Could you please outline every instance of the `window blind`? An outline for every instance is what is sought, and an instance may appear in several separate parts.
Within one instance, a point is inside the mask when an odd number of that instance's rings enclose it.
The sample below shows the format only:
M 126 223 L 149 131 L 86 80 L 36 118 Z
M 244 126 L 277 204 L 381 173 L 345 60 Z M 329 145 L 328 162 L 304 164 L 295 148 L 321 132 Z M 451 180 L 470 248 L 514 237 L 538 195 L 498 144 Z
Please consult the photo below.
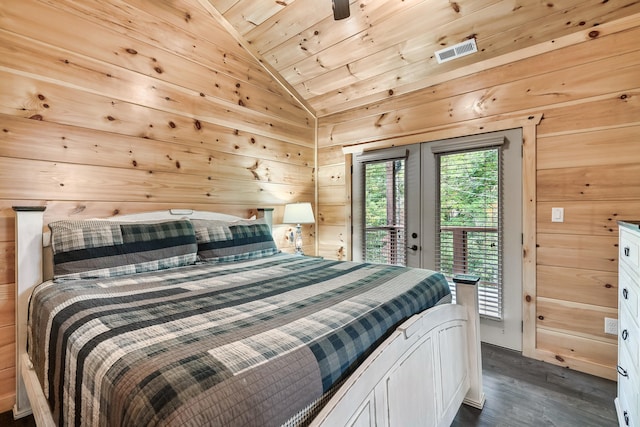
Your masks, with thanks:
M 406 234 L 405 227 L 406 223 L 405 200 L 405 158 L 399 159 L 381 160 L 364 163 L 363 196 L 364 194 L 363 215 L 364 221 L 362 247 L 363 261 L 368 262 L 402 265 L 406 265 Z
M 478 288 L 480 315 L 497 319 L 502 319 L 502 150 L 500 146 L 485 148 L 469 148 L 458 151 L 436 153 L 438 184 L 436 227 L 436 267 L 450 279 L 457 274 L 472 274 L 480 277 Z

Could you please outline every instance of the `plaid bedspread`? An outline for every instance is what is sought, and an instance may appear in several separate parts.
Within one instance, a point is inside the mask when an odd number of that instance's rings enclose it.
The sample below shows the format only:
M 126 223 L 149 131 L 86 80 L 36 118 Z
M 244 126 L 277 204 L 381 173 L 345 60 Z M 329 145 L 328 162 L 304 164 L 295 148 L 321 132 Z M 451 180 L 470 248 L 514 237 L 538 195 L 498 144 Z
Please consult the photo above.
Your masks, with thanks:
M 106 426 L 205 426 L 264 426 L 279 425 L 321 396 L 352 371 L 359 361 L 398 324 L 412 315 L 429 308 L 450 293 L 444 276 L 426 270 L 329 260 L 281 254 L 239 263 L 190 266 L 101 280 L 83 280 L 42 284 L 34 291 L 30 307 L 29 352 L 56 421 L 61 425 Z

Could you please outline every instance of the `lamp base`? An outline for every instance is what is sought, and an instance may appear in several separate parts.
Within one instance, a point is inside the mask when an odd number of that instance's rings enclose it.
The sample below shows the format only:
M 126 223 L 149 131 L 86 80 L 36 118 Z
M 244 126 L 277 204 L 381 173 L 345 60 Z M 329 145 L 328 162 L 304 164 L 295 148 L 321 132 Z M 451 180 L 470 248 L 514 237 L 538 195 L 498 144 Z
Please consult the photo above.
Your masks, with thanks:
M 304 253 L 302 247 L 303 244 L 302 239 L 301 225 L 297 223 L 296 229 L 295 240 L 295 255 L 304 255 Z

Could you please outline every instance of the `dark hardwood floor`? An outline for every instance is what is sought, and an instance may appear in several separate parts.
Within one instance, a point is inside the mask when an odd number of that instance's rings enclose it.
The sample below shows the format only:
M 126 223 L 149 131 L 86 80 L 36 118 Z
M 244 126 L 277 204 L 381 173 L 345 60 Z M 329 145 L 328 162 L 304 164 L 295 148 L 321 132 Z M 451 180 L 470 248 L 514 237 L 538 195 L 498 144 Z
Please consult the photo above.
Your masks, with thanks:
M 529 426 L 580 427 L 613 427 L 618 425 L 614 403 L 616 392 L 616 382 L 523 357 L 517 352 L 482 343 L 483 367 L 483 383 L 487 401 L 482 411 L 465 405 L 461 407 L 451 426 L 457 427 L 525 427 Z
M 482 344 L 483 364 L 483 380 L 486 397 L 486 402 L 483 411 L 463 405 L 459 411 L 452 425 L 456 427 L 541 427 L 545 426 L 562 427 L 613 427 L 617 425 L 614 403 L 616 392 L 616 383 L 611 381 L 523 357 L 517 352 L 486 344 Z M 0 426 L 9 427 L 32 427 L 36 424 L 31 416 L 14 422 L 10 411 L 0 415 Z
M 5 427 L 35 427 L 36 425 L 33 416 L 26 417 L 16 420 L 13 419 L 12 411 L 4 412 L 4 413 L 0 414 L 0 426 Z

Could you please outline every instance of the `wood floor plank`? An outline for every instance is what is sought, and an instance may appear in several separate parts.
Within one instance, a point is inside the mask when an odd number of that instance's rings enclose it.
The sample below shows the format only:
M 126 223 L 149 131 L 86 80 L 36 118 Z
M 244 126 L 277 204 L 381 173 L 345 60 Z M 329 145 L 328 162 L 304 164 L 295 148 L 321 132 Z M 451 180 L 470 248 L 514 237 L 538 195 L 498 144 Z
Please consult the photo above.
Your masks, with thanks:
M 518 352 L 482 343 L 483 369 L 483 383 L 487 400 L 482 411 L 465 405 L 461 407 L 451 427 L 538 427 L 543 426 L 566 427 L 617 427 L 617 421 L 614 404 L 616 392 L 616 383 L 612 381 L 524 357 Z

